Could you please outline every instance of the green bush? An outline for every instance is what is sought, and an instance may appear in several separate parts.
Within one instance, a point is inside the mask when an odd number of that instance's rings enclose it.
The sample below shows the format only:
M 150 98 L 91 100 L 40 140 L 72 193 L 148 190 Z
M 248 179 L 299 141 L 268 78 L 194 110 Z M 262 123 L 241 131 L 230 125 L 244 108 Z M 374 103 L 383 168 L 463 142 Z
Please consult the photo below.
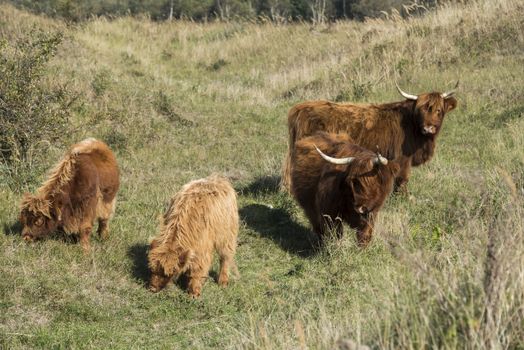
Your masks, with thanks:
M 0 74 L 2 81 L 0 88 L 0 176 L 6 180 L 11 187 L 17 188 L 32 181 L 34 177 L 38 176 L 40 169 L 39 162 L 44 156 L 50 145 L 55 145 L 64 139 L 71 127 L 69 122 L 70 108 L 74 99 L 64 86 L 48 87 L 44 78 L 47 63 L 55 54 L 58 46 L 62 39 L 62 33 L 49 33 L 38 31 L 32 31 L 28 35 L 14 42 L 0 41 Z

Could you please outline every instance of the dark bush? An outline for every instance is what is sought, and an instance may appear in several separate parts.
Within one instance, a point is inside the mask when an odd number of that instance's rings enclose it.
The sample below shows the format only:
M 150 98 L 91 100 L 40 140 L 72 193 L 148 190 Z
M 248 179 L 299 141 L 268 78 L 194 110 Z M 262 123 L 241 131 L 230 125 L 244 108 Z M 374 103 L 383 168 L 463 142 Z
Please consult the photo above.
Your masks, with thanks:
M 140 15 L 145 14 L 155 20 L 165 20 L 175 18 L 190 18 L 203 21 L 210 19 L 235 20 L 258 17 L 267 18 L 277 21 L 297 20 L 326 21 L 344 18 L 361 19 L 372 17 L 381 16 L 383 11 L 390 12 L 393 7 L 399 10 L 403 9 L 402 5 L 414 4 L 412 0 L 104 0 L 86 0 L 82 1 L 68 0 L 10 0 L 13 4 L 37 13 L 44 13 L 49 16 L 60 17 L 70 21 L 80 21 L 87 20 L 95 16 L 102 16 L 115 17 L 129 15 Z M 418 1 L 427 7 L 436 4 L 435 0 Z
M 27 35 L 12 42 L 0 41 L 0 74 L 2 81 L 0 88 L 0 176 L 12 186 L 17 189 L 30 182 L 41 173 L 40 160 L 44 158 L 49 146 L 60 145 L 71 129 L 69 121 L 71 103 L 75 100 L 64 86 L 50 86 L 45 80 L 46 64 L 55 54 L 58 46 L 62 39 L 62 33 L 50 33 L 39 31 L 32 31 Z

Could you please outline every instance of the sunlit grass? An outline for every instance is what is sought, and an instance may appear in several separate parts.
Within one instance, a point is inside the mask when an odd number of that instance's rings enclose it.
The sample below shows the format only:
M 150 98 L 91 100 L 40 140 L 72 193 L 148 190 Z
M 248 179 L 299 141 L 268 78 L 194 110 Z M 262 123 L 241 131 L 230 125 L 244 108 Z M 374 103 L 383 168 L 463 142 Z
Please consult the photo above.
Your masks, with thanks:
M 0 348 L 334 348 L 349 340 L 376 348 L 522 348 L 524 336 L 524 256 L 522 200 L 524 182 L 523 55 L 524 48 L 522 4 L 515 0 L 479 0 L 465 4 L 447 5 L 422 17 L 369 20 L 363 23 L 339 22 L 326 26 L 235 23 L 154 22 L 129 18 L 97 19 L 75 26 L 33 16 L 4 5 L 0 6 L 0 32 L 8 41 L 26 33 L 31 26 L 65 31 L 67 37 L 50 67 L 49 83 L 66 84 L 81 96 L 73 118 L 77 133 L 65 136 L 74 141 L 93 135 L 112 145 L 121 165 L 122 185 L 109 241 L 92 240 L 93 253 L 84 257 L 78 244 L 58 236 L 30 246 L 21 241 L 16 223 L 22 189 L 14 191 L 0 184 Z M 410 93 L 450 89 L 459 78 L 458 109 L 447 115 L 433 161 L 414 170 L 409 185 L 410 197 L 392 195 L 381 212 L 370 248 L 358 250 L 352 233 L 318 251 L 304 215 L 289 196 L 277 191 L 281 162 L 286 149 L 286 113 L 293 104 L 306 99 L 333 99 L 381 103 L 399 99 L 394 86 L 395 79 Z M 147 291 L 147 241 L 158 232 L 158 217 L 170 197 L 187 181 L 220 171 L 231 177 L 238 192 L 242 222 L 237 259 L 241 277 L 225 289 L 219 288 L 211 274 L 200 300 L 192 301 L 178 284 L 155 296 Z M 53 149 L 47 161 L 50 167 L 63 150 Z

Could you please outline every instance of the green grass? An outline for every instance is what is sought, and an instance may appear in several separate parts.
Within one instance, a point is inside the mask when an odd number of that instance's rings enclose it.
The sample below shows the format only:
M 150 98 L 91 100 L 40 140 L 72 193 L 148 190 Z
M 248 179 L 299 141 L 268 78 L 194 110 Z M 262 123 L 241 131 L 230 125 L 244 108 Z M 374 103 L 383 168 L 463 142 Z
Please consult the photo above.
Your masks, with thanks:
M 0 306 L 0 348 L 336 348 L 349 339 L 376 348 L 524 348 L 524 238 L 523 215 L 524 157 L 523 80 L 524 48 L 522 6 L 517 0 L 477 0 L 464 5 L 445 6 L 420 18 L 340 22 L 328 27 L 312 27 L 307 24 L 198 23 L 186 22 L 156 23 L 139 19 L 94 20 L 74 26 L 24 13 L 6 5 L 0 5 L 0 32 L 6 40 L 15 40 L 33 27 L 63 31 L 67 37 L 49 67 L 48 84 L 66 84 L 81 97 L 74 111 L 74 134 L 64 136 L 70 143 L 92 135 L 112 145 L 120 163 L 122 184 L 109 240 L 92 239 L 92 253 L 84 257 L 78 243 L 57 235 L 36 244 L 25 245 L 16 222 L 21 194 L 39 185 L 14 190 L 0 182 Z M 447 116 L 433 161 L 412 171 L 410 197 L 390 196 L 376 226 L 374 240 L 367 250 L 358 249 L 352 231 L 318 251 L 304 215 L 289 195 L 277 191 L 281 163 L 286 150 L 286 112 L 293 104 L 310 98 L 378 102 L 399 100 L 394 87 L 395 71 L 403 89 L 414 93 L 449 89 L 460 78 L 459 108 Z M 147 291 L 147 243 L 158 231 L 158 219 L 170 197 L 187 181 L 208 175 L 218 171 L 231 177 L 238 192 L 242 222 L 236 260 L 242 277 L 223 290 L 215 283 L 217 262 L 199 300 L 191 300 L 183 290 L 184 280 L 155 295 Z M 50 167 L 65 150 L 53 147 L 44 161 Z

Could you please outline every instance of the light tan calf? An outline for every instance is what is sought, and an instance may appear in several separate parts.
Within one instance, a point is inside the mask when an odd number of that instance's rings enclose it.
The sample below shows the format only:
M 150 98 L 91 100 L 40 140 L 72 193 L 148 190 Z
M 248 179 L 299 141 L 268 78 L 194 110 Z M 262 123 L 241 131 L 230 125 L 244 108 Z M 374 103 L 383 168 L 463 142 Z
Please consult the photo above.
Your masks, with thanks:
M 178 278 L 182 273 L 187 273 L 189 278 L 188 293 L 194 297 L 200 296 L 203 283 L 207 277 L 212 263 L 213 251 L 216 250 L 220 258 L 220 268 L 218 283 L 222 286 L 227 286 L 230 266 L 236 268 L 233 261 L 236 248 L 239 223 L 238 211 L 235 192 L 228 180 L 217 175 L 212 175 L 206 178 L 193 181 L 183 186 L 181 190 L 172 198 L 169 206 L 162 219 L 160 233 L 151 243 L 148 259 L 152 274 L 149 288 L 154 292 L 161 291 L 173 277 Z

